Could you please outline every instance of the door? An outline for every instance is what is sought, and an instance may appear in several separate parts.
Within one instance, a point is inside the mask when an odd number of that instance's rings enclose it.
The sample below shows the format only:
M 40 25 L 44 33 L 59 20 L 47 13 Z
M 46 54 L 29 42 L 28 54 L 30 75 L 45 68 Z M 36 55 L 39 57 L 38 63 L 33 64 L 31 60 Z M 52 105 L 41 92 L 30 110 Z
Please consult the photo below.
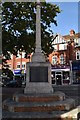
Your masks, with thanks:
M 61 72 L 57 72 L 56 75 L 56 85 L 62 85 L 62 76 Z

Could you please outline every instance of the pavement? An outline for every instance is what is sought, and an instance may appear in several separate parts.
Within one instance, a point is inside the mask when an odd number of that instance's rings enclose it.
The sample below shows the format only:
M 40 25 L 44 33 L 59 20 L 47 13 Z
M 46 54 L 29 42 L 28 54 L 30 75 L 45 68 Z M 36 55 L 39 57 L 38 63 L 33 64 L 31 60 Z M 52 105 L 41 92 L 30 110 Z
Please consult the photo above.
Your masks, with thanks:
M 55 92 L 56 91 L 60 91 L 64 93 L 65 93 L 66 97 L 69 97 L 75 99 L 77 107 L 79 104 L 80 106 L 80 84 L 78 85 L 62 85 L 64 86 L 60 85 L 53 86 Z

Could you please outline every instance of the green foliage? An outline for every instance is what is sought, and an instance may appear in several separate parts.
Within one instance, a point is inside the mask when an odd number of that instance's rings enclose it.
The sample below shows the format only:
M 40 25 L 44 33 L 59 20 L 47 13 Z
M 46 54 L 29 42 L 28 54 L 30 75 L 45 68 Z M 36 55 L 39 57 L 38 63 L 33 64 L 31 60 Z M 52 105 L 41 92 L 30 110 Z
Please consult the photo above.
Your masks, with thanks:
M 2 75 L 4 75 L 4 74 L 8 76 L 6 77 L 10 77 L 8 78 L 13 79 L 13 73 L 10 69 L 6 68 L 5 70 L 3 67 L 2 71 Z
M 3 17 L 2 22 L 2 37 L 3 53 L 4 55 L 8 55 L 8 51 L 9 51 L 14 54 L 16 54 L 17 50 L 19 50 L 21 48 L 29 53 L 33 52 L 35 48 L 35 42 L 36 24 L 36 5 L 35 3 L 23 2 L 4 2 L 2 6 L 2 13 Z M 48 54 L 52 52 L 53 50 L 51 39 L 52 39 L 51 34 L 52 36 L 53 32 L 50 28 L 50 24 L 52 23 L 56 25 L 57 25 L 55 18 L 60 11 L 59 7 L 57 5 L 49 4 L 51 3 L 42 2 L 41 5 L 41 32 L 42 48 L 44 52 Z M 15 47 L 16 45 L 16 49 Z

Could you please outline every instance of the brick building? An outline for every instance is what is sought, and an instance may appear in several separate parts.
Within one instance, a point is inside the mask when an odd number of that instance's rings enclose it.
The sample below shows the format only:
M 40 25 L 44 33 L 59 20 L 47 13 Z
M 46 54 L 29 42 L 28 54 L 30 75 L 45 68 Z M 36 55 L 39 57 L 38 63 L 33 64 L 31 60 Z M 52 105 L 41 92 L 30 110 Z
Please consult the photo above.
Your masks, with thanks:
M 14 75 L 14 77 L 19 79 L 21 77 L 23 79 L 27 78 L 26 77 L 26 63 L 31 61 L 30 56 L 32 55 L 29 55 L 26 59 L 25 56 L 25 52 L 23 51 L 24 52 L 20 52 L 18 51 L 17 57 L 12 54 L 11 57 L 11 59 L 9 60 L 7 60 L 7 64 L 9 65 L 9 69 L 13 71 Z
M 75 33 L 75 31 L 73 30 L 71 30 L 69 35 L 61 36 L 59 33 L 58 35 L 54 41 L 53 42 L 54 51 L 49 55 L 49 61 L 51 62 L 52 66 L 52 79 L 53 77 L 52 83 L 55 84 L 59 85 L 64 84 L 71 84 L 73 82 L 72 79 L 73 75 L 72 72 L 71 68 L 72 70 L 72 62 L 80 60 L 80 33 Z

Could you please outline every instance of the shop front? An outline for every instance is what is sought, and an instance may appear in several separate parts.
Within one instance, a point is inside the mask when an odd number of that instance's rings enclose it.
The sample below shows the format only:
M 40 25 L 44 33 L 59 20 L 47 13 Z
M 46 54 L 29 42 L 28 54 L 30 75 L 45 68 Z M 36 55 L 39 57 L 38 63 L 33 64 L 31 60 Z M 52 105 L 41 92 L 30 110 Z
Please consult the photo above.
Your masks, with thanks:
M 73 82 L 77 82 L 76 81 L 80 83 L 80 60 L 75 60 L 77 61 L 73 61 L 72 64 L 72 70 Z
M 70 68 L 52 68 L 51 72 L 52 82 L 53 85 L 66 85 L 71 83 L 70 80 Z
M 14 79 L 16 80 L 19 79 L 17 80 L 22 80 L 22 81 L 26 80 L 26 71 L 24 70 L 14 70 L 13 75 L 14 73 Z

